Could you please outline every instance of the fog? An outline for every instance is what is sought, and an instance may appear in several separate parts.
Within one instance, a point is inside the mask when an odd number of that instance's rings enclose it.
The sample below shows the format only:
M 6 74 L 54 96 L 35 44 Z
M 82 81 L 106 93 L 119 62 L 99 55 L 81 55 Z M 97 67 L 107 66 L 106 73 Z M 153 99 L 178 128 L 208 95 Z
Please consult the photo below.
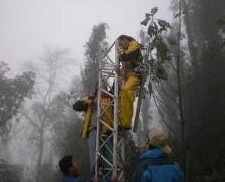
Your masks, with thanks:
M 110 28 L 108 32 L 108 36 L 109 42 L 113 42 L 118 35 L 123 34 L 127 34 L 137 38 L 141 27 L 140 23 L 144 17 L 145 13 L 149 12 L 152 7 L 158 6 L 160 10 L 158 16 L 160 18 L 166 18 L 168 22 L 172 20 L 172 14 L 169 10 L 170 1 L 166 0 L 121 0 L 75 0 L 57 1 L 49 0 L 45 1 L 37 0 L 27 1 L 29 0 L 9 1 L 4 1 L 0 1 L 0 23 L 1 27 L 0 32 L 0 60 L 4 61 L 8 63 L 13 72 L 19 72 L 21 64 L 25 61 L 32 60 L 41 55 L 46 47 L 54 47 L 58 46 L 62 48 L 69 48 L 71 51 L 71 56 L 73 60 L 69 63 L 72 68 L 69 72 L 78 72 L 83 63 L 84 46 L 90 36 L 93 26 L 99 23 L 103 22 L 108 24 Z
M 86 49 L 85 44 L 89 41 L 93 31 L 93 27 L 105 22 L 108 26 L 106 29 L 106 40 L 109 45 L 121 34 L 129 35 L 140 41 L 140 30 L 144 28 L 140 23 L 145 17 L 145 13 L 149 13 L 151 9 L 156 6 L 160 9 L 157 14 L 157 19 L 164 19 L 172 24 L 172 13 L 169 8 L 171 2 L 168 0 L 64 0 L 17 0 L 7 1 L 1 0 L 0 3 L 0 71 L 2 80 L 1 85 L 1 110 L 0 167 L 3 166 L 3 173 L 0 172 L 0 181 L 5 180 L 9 182 L 17 178 L 21 181 L 28 182 L 53 181 L 58 178 L 59 174 L 57 165 L 59 156 L 70 153 L 76 156 L 81 163 L 82 175 L 87 179 L 87 167 L 88 163 L 87 156 L 87 144 L 80 137 L 80 116 L 76 113 L 67 105 L 68 93 L 72 89 L 75 93 L 77 99 L 81 94 L 83 77 L 80 70 L 85 70 L 87 58 L 85 54 Z M 151 109 L 147 100 L 146 106 L 147 112 L 153 113 L 152 118 L 158 118 L 155 108 Z M 142 130 L 147 129 L 149 124 L 142 125 Z M 8 105 L 2 103 L 7 100 Z M 3 179 L 4 174 L 9 177 Z M 12 107 L 13 112 L 9 112 Z M 16 171 L 14 175 L 11 174 Z
M 151 152 L 156 149 L 162 153 L 165 159 L 180 165 L 181 174 L 183 170 L 186 182 L 225 182 L 224 158 L 225 154 L 225 116 L 224 112 L 225 106 L 225 48 L 225 0 L 219 0 L 80 0 L 0 0 L 0 182 L 52 182 L 57 181 L 64 176 L 60 171 L 58 164 L 60 158 L 66 155 L 72 155 L 79 165 L 74 171 L 69 167 L 70 177 L 74 178 L 78 175 L 85 180 L 90 180 L 93 176 L 92 155 L 97 141 L 91 132 L 96 132 L 96 120 L 100 119 L 112 128 L 114 123 L 112 113 L 115 99 L 118 98 L 119 105 L 126 104 L 130 106 L 119 107 L 118 112 L 119 120 L 119 136 L 125 137 L 125 148 L 118 151 L 118 156 L 123 156 L 121 151 L 125 152 L 126 159 L 121 161 L 121 170 L 124 174 L 124 181 L 130 181 L 134 179 L 135 170 L 140 169 L 137 160 L 142 152 Z M 108 78 L 98 79 L 100 61 L 107 50 L 117 37 L 124 34 L 132 37 L 142 44 L 137 43 L 131 38 L 125 36 L 126 41 L 121 40 L 120 44 L 124 49 L 118 55 L 122 69 L 111 64 L 103 64 L 106 73 L 111 70 L 120 74 L 122 89 L 118 89 L 121 97 L 112 96 L 114 80 L 111 76 L 106 83 L 98 84 L 104 88 L 96 90 L 96 84 Z M 136 93 L 137 98 L 143 98 L 137 122 L 137 133 L 132 132 L 129 127 L 124 127 L 122 121 L 122 110 L 127 107 L 128 112 L 124 112 L 129 126 L 133 127 L 130 117 L 132 112 L 131 104 Z M 104 164 L 104 159 L 113 159 L 112 152 L 108 152 L 103 146 L 101 155 L 97 155 L 99 167 L 97 172 L 112 177 L 113 168 L 107 173 L 108 165 Z M 160 128 L 166 136 L 160 137 L 163 142 L 154 143 L 149 134 L 155 127 Z M 96 118 L 96 93 L 101 96 L 99 109 L 100 116 Z M 106 129 L 100 123 L 101 136 L 108 137 L 112 131 Z M 125 64 L 131 63 L 133 67 L 128 69 L 129 74 L 123 69 Z M 140 171 L 142 175 L 152 173 L 151 166 L 144 172 Z M 89 96 L 89 100 L 79 100 L 85 96 Z M 109 55 L 115 57 L 115 48 Z M 73 105 L 76 101 L 80 102 L 80 106 Z M 110 96 L 105 105 L 105 96 Z M 173 155 L 168 155 L 169 146 Z M 110 118 L 104 118 L 105 112 Z M 165 165 L 158 165 L 160 170 Z M 135 84 L 130 89 L 129 84 Z M 125 49 L 130 48 L 131 53 Z

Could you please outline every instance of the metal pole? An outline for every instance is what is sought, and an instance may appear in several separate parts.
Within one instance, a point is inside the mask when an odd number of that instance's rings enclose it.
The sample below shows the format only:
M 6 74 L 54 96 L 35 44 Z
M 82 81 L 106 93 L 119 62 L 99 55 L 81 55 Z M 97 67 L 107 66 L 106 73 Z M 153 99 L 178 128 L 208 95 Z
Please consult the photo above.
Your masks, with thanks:
M 113 139 L 113 177 L 117 177 L 117 162 L 118 156 L 117 152 L 118 138 L 118 121 L 119 123 L 118 116 L 119 105 L 118 100 L 118 74 L 115 70 L 114 92 L 114 122 Z M 118 55 L 117 51 L 117 47 L 115 47 L 115 62 L 118 67 L 119 64 Z
M 100 109 L 101 105 L 100 107 L 101 97 L 101 82 L 102 78 L 100 77 L 102 77 L 101 70 L 100 72 L 102 65 L 100 60 L 99 67 L 98 81 L 98 85 L 97 102 L 97 123 L 96 140 L 96 146 L 95 163 L 95 177 L 98 178 L 98 169 L 99 171 L 98 160 L 99 160 L 98 155 L 100 151 L 99 150 L 99 146 L 100 130 L 100 117 L 101 113 Z

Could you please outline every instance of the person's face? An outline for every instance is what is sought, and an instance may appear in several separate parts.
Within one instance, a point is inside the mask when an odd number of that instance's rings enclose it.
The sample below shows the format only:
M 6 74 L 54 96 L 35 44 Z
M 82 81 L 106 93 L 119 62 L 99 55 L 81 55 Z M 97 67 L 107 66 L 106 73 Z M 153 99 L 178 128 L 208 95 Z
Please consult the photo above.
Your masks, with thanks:
M 128 45 L 128 41 L 126 40 L 118 40 L 118 46 L 123 49 L 126 49 Z
M 78 167 L 79 169 L 78 164 L 78 162 L 77 161 L 73 159 L 72 162 L 72 164 L 69 170 L 70 170 L 70 174 L 77 174 L 78 172 Z
M 143 148 L 143 149 L 148 150 L 150 146 L 150 144 L 149 143 L 144 143 Z
M 144 142 L 143 148 L 146 150 L 149 149 L 150 145 L 150 141 L 149 141 L 148 137 L 147 137 Z

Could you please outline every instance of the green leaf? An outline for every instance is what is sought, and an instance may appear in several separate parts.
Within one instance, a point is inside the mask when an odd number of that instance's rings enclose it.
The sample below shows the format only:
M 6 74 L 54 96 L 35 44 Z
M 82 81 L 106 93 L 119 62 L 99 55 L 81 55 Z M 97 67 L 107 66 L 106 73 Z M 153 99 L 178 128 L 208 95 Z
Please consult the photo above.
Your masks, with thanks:
M 151 10 L 151 14 L 152 16 L 158 12 L 158 7 L 156 6 L 157 7 L 153 7 Z
M 157 38 L 156 41 L 157 57 L 158 59 L 163 60 L 167 59 L 168 56 L 167 55 L 168 49 L 162 38 Z
M 152 21 L 149 26 L 148 29 L 148 31 L 147 32 L 150 37 L 157 36 L 158 31 L 158 27 L 156 23 L 153 21 Z
M 151 15 L 148 13 L 146 13 L 145 16 L 146 18 L 150 18 Z
M 177 40 L 176 39 L 172 37 L 168 37 L 167 40 L 167 41 L 169 44 L 169 45 L 173 46 L 177 45 Z
M 141 23 L 141 25 L 147 26 L 148 23 L 150 19 L 149 17 L 145 18 Z
M 168 21 L 158 19 L 158 23 L 160 27 L 167 29 L 167 28 L 171 28 L 173 27 L 169 24 L 171 23 L 166 22 Z
M 155 72 L 156 76 L 159 80 L 166 80 L 167 78 L 166 70 L 165 69 L 162 65 L 163 64 L 157 64 L 155 68 Z

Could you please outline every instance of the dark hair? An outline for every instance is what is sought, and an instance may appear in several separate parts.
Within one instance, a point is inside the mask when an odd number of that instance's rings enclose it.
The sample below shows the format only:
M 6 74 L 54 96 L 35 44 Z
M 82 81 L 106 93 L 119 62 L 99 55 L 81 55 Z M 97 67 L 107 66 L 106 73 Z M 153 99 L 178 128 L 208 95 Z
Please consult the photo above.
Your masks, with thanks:
M 64 156 L 59 162 L 59 167 L 61 171 L 64 175 L 68 175 L 69 173 L 69 169 L 72 165 L 72 163 L 73 157 L 70 155 L 66 156 Z
M 78 111 L 87 111 L 88 109 L 88 105 L 85 101 L 81 100 L 76 101 L 73 105 L 73 110 Z
M 135 40 L 133 37 L 125 35 L 120 35 L 118 38 L 118 40 L 126 40 L 131 41 Z

